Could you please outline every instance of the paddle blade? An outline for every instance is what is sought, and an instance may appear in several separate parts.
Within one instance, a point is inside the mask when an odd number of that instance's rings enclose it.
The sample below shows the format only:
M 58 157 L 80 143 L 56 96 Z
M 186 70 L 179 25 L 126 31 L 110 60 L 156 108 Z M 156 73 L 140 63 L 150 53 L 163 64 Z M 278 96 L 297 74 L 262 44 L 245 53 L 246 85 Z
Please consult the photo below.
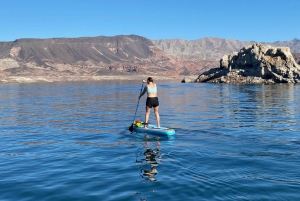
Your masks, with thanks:
M 132 132 L 133 132 L 133 125 L 134 127 L 133 122 L 132 124 L 129 128 L 129 131 Z

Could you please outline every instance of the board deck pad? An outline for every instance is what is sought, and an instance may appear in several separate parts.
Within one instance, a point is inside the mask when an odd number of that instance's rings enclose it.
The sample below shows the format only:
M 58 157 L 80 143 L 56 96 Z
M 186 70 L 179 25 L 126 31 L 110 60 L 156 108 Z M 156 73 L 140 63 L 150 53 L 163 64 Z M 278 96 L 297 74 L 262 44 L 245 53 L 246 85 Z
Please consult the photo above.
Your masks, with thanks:
M 175 130 L 170 128 L 165 127 L 161 127 L 159 129 L 156 125 L 152 124 L 148 124 L 148 125 L 149 126 L 145 127 L 141 124 L 136 125 L 135 123 L 133 128 L 135 132 L 142 133 L 156 134 L 163 135 L 173 135 L 175 134 Z

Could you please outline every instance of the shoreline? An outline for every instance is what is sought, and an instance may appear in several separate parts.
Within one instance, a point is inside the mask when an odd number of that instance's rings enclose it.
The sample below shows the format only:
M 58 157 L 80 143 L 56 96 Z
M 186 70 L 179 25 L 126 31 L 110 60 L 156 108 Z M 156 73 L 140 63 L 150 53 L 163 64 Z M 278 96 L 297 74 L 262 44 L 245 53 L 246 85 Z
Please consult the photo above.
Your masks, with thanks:
M 190 75 L 186 76 L 182 75 L 172 76 L 168 76 L 148 75 L 103 75 L 99 76 L 9 76 L 0 78 L 0 84 L 10 84 L 31 83 L 41 83 L 50 82 L 48 83 L 55 82 L 63 82 L 68 81 L 72 82 L 81 81 L 93 81 L 114 80 L 145 80 L 149 77 L 153 77 L 155 81 L 156 80 L 177 80 L 177 78 L 180 83 L 182 80 L 187 78 L 191 79 L 195 79 L 199 76 L 197 75 Z

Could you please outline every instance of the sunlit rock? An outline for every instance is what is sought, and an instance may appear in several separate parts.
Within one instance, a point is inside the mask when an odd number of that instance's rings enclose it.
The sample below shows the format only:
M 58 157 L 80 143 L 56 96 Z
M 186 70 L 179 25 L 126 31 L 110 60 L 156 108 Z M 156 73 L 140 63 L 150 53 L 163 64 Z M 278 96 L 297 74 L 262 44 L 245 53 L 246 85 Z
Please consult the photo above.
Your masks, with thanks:
M 300 83 L 300 67 L 295 61 L 289 47 L 273 47 L 269 45 L 264 45 L 255 43 L 255 44 L 243 48 L 238 52 L 234 52 L 228 55 L 223 56 L 220 61 L 220 68 L 212 69 L 198 76 L 197 82 L 204 82 L 227 83 L 257 83 L 255 84 L 264 83 Z

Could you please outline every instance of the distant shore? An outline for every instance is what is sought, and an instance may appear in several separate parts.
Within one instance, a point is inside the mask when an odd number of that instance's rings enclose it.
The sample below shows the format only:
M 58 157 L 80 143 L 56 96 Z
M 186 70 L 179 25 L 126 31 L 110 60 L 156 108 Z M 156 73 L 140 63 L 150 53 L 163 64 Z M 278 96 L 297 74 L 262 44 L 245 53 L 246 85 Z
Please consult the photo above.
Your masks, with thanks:
M 32 83 L 51 82 L 72 81 L 91 81 L 112 80 L 145 80 L 150 76 L 154 78 L 154 80 L 178 80 L 178 82 L 181 82 L 184 78 L 188 78 L 194 80 L 199 76 L 195 75 L 190 75 L 186 76 L 182 75 L 174 76 L 167 76 L 147 75 L 105 75 L 101 76 L 14 76 L 0 77 L 0 84 L 11 83 Z

